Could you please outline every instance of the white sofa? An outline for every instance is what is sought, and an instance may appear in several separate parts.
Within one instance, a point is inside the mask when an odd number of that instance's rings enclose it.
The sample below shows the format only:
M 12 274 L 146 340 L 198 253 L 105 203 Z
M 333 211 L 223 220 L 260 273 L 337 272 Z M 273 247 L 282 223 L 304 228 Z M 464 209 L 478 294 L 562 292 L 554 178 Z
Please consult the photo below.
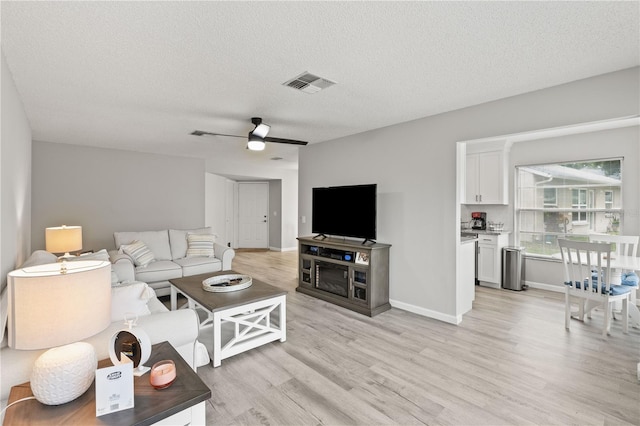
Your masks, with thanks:
M 113 263 L 124 262 L 127 257 L 134 266 L 135 280 L 145 282 L 156 291 L 157 296 L 170 295 L 170 279 L 232 269 L 232 261 L 236 252 L 231 248 L 214 242 L 213 248 L 214 256 L 210 257 L 200 256 L 187 256 L 189 234 L 212 234 L 211 227 L 197 229 L 183 230 L 172 229 L 156 231 L 126 232 L 114 232 L 116 251 L 110 251 L 111 258 Z M 136 241 L 142 241 L 153 254 L 154 260 L 145 266 L 135 264 L 135 259 L 123 252 L 122 247 L 133 243 Z
M 146 302 L 149 314 L 138 317 L 137 327 L 142 328 L 149 336 L 152 344 L 168 341 L 195 371 L 196 366 L 205 365 L 209 360 L 208 354 L 205 347 L 197 341 L 199 329 L 199 322 L 196 312 L 189 309 L 174 311 L 169 311 L 157 298 L 152 292 L 146 292 L 142 305 Z M 12 386 L 29 381 L 34 361 L 47 350 L 16 350 L 7 346 L 6 330 L 2 328 L 3 337 L 0 352 L 0 407 L 5 407 Z M 92 344 L 95 349 L 98 359 L 109 358 L 108 345 L 113 334 L 119 330 L 126 328 L 123 320 L 118 320 L 111 323 L 105 330 L 94 336 L 88 338 L 83 341 Z M 120 256 L 112 266 L 113 275 L 112 298 L 115 291 L 127 290 L 132 285 L 123 281 L 130 281 L 134 274 L 132 264 Z M 34 253 L 22 266 L 43 264 L 55 262 L 56 256 L 41 250 Z M 112 305 L 112 316 L 116 307 Z M 135 283 L 134 285 L 144 285 L 144 283 Z M 103 256 L 107 256 L 106 250 Z

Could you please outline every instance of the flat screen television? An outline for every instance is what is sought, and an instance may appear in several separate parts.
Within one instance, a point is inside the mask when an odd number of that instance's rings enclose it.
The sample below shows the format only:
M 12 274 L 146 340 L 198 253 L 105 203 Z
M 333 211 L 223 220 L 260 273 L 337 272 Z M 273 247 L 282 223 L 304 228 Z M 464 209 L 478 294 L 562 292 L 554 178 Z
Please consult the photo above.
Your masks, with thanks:
M 367 184 L 359 185 L 312 188 L 312 232 L 323 235 L 329 235 L 358 238 L 362 238 L 366 240 L 376 240 L 376 218 L 377 184 Z

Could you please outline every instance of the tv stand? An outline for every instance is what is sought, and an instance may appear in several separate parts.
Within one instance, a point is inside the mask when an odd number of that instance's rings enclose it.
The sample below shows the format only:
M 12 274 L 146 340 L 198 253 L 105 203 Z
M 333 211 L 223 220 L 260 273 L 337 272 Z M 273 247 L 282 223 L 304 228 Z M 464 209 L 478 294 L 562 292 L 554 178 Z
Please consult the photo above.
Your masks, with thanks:
M 313 237 L 311 237 L 315 240 L 321 239 L 319 240 L 323 241 L 328 238 L 327 235 L 321 233 L 317 235 Z
M 299 245 L 299 284 L 296 291 L 327 301 L 365 315 L 374 316 L 391 308 L 389 301 L 389 252 L 391 245 L 379 243 L 369 240 L 362 242 L 325 237 L 321 241 L 314 237 L 298 237 Z

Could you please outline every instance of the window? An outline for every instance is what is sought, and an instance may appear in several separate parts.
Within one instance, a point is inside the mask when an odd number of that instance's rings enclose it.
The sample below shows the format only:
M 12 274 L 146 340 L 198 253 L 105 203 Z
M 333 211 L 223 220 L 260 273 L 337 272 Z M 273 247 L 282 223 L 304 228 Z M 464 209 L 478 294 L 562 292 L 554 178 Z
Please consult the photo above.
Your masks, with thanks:
M 612 209 L 613 207 L 613 191 L 606 190 L 605 192 L 604 190 L 604 199 L 605 209 Z
M 591 233 L 618 233 L 623 209 L 621 203 L 622 171 L 622 158 L 590 161 L 523 166 L 516 167 L 517 196 L 515 205 L 517 238 L 520 245 L 525 247 L 528 254 L 549 256 L 558 252 L 557 239 L 567 237 L 574 239 L 587 240 Z
M 557 205 L 557 188 L 543 188 L 544 192 L 544 206 L 547 207 L 556 207 Z
M 587 219 L 586 213 L 587 203 L 587 193 L 586 189 L 572 189 L 572 208 L 575 210 L 586 210 L 584 211 L 576 211 L 572 212 L 572 222 L 585 222 Z

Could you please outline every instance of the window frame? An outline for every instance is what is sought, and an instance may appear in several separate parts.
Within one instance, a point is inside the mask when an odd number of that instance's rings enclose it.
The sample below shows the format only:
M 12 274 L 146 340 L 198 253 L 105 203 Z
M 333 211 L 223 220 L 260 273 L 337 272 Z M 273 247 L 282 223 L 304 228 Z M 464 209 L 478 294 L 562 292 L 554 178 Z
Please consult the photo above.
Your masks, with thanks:
M 611 225 L 607 226 L 606 233 L 622 233 L 624 210 L 623 198 L 624 178 L 624 157 L 590 159 L 588 160 L 573 160 L 535 164 L 524 164 L 516 165 L 514 171 L 514 239 L 516 244 L 521 246 L 526 244 L 526 239 L 530 242 L 537 240 L 541 248 L 540 253 L 533 251 L 525 250 L 527 256 L 549 259 L 555 258 L 544 245 L 554 243 L 557 238 L 568 238 L 582 240 L 588 240 L 588 235 L 595 233 L 594 229 L 598 227 L 602 228 L 603 218 L 607 218 Z M 581 190 L 578 196 L 578 204 L 574 204 L 573 193 L 569 199 L 571 207 L 561 207 L 561 197 L 558 190 L 562 186 L 550 187 L 556 190 L 555 206 L 545 202 L 544 190 L 534 203 L 535 207 L 522 207 L 521 203 L 527 203 L 521 197 L 536 187 L 527 186 L 521 187 L 521 169 L 539 166 L 556 165 L 571 165 L 579 163 L 603 163 L 611 161 L 619 161 L 619 184 L 607 186 L 606 184 L 590 183 L 583 185 L 574 185 L 571 189 Z M 571 226 L 582 227 L 580 231 L 573 233 Z M 571 225 L 560 219 L 569 215 Z M 574 212 L 580 215 L 578 221 L 572 221 Z M 549 224 L 556 226 L 555 230 L 547 231 Z M 615 228 L 612 226 L 614 219 L 619 222 Z M 523 223 L 527 224 L 530 229 L 522 229 Z M 564 206 L 568 202 L 564 193 Z M 604 199 L 610 199 L 604 207 Z M 617 179 L 617 175 L 607 175 L 613 177 Z M 614 201 L 619 201 L 616 208 Z M 541 221 L 542 230 L 538 227 Z M 552 223 L 555 216 L 556 224 Z M 570 189 L 568 184 L 564 189 Z M 603 191 L 609 195 L 604 196 Z

